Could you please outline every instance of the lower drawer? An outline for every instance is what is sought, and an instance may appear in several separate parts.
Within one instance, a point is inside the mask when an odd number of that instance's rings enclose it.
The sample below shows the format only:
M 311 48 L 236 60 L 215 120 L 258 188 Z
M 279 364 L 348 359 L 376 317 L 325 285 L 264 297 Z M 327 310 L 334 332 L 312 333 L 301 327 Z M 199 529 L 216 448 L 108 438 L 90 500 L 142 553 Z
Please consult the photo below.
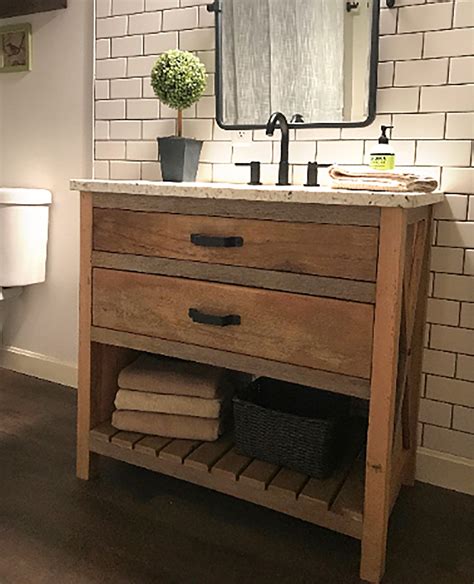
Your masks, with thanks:
M 365 378 L 370 378 L 373 318 L 373 307 L 366 304 L 194 280 L 102 269 L 94 269 L 93 274 L 93 322 L 95 326 L 207 347 L 297 365 Z

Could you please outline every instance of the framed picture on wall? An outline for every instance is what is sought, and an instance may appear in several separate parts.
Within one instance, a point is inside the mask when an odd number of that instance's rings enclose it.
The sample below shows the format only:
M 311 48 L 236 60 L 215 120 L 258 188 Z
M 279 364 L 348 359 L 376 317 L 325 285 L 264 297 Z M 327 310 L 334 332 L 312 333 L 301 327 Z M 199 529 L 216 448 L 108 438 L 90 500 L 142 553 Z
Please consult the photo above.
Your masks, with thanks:
M 20 23 L 18 24 L 0 27 L 0 73 L 16 72 L 27 71 L 31 71 L 31 24 L 27 23 Z
M 67 8 L 67 0 L 0 0 L 0 18 L 4 18 L 54 10 Z M 85 2 L 91 0 L 84 0 Z

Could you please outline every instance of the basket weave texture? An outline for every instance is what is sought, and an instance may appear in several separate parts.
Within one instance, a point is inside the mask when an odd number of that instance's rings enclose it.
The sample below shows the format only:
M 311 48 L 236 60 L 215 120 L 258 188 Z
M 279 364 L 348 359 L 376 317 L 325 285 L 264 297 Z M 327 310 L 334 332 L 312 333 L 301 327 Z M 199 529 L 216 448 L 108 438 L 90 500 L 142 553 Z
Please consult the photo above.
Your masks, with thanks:
M 259 378 L 240 391 L 234 398 L 233 405 L 236 447 L 245 455 L 292 469 L 319 479 L 324 479 L 330 476 L 342 456 L 345 430 L 348 425 L 350 400 L 347 396 L 343 396 L 320 390 L 266 378 Z

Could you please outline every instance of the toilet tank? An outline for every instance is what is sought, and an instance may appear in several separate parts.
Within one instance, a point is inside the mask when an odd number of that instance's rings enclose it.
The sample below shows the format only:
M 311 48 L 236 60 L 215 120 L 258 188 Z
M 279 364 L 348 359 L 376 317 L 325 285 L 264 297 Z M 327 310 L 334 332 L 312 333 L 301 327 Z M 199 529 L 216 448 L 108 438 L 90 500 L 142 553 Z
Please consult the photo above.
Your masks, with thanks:
M 24 286 L 45 281 L 48 234 L 49 208 L 53 197 L 49 191 L 40 189 L 0 188 L 0 287 Z

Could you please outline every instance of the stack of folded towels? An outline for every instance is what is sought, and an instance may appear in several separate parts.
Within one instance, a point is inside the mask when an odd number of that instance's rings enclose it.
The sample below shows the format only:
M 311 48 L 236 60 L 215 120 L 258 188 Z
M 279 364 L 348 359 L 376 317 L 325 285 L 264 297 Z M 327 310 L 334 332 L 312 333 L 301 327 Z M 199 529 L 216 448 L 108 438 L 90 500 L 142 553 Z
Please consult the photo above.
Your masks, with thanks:
M 118 380 L 118 389 L 112 421 L 114 427 L 121 430 L 166 437 L 210 441 L 216 440 L 224 430 L 231 411 L 231 402 L 235 384 L 234 374 L 224 369 L 200 364 L 170 359 L 144 354 L 120 373 Z
M 436 179 L 411 173 L 392 171 L 379 171 L 366 168 L 359 170 L 334 165 L 329 170 L 329 175 L 332 180 L 331 186 L 335 189 L 362 190 L 374 191 L 397 192 L 411 192 L 430 193 L 436 190 L 438 183 Z

